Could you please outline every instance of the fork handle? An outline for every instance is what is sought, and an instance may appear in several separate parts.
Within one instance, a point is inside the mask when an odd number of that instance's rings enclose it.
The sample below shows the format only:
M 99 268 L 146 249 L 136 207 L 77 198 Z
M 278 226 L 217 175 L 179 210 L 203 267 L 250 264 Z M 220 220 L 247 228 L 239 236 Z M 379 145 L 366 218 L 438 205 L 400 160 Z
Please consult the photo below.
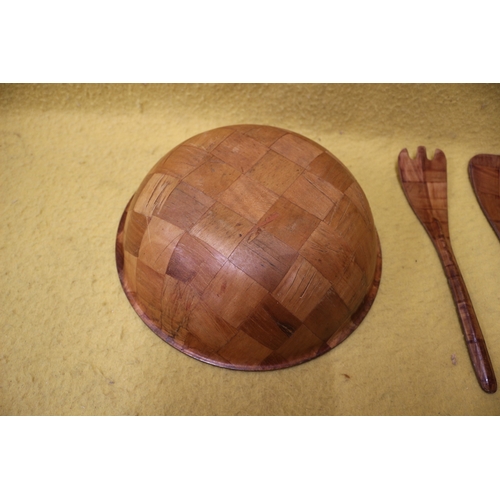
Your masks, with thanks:
M 438 238 L 433 238 L 436 248 L 441 259 L 461 323 L 465 341 L 476 376 L 482 389 L 488 393 L 494 393 L 497 389 L 497 383 L 493 368 L 482 332 L 468 292 L 452 249 L 450 240 L 441 233 Z

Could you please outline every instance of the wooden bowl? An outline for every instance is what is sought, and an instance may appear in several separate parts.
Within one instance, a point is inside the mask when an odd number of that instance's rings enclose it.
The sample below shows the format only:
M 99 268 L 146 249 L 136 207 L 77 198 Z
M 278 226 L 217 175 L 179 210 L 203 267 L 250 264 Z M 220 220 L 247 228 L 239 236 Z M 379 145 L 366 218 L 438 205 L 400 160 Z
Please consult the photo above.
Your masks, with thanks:
M 122 286 L 132 306 L 149 328 L 170 345 L 199 360 L 225 368 L 260 371 L 289 367 L 315 358 L 336 346 L 350 335 L 368 313 L 378 290 L 381 271 L 380 245 L 368 201 L 359 185 L 344 165 L 322 146 L 293 132 L 269 126 L 239 125 L 219 128 L 197 135 L 174 148 L 152 168 L 127 206 L 119 225 L 116 244 L 117 267 Z

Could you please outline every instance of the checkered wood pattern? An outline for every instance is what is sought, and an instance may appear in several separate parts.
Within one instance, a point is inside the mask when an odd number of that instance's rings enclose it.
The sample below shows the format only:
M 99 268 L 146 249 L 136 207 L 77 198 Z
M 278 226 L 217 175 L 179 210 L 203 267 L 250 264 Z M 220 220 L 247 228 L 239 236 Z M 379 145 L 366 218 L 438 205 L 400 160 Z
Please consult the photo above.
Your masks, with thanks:
M 500 240 L 500 155 L 481 154 L 473 157 L 469 163 L 469 177 L 476 196 L 484 214 Z
M 241 125 L 215 129 L 193 137 L 172 150 L 152 168 L 131 200 L 121 220 L 117 238 L 117 264 L 122 284 L 131 304 L 147 325 L 164 340 L 186 354 L 215 365 L 242 370 L 270 370 L 294 365 L 315 358 L 339 344 L 357 327 L 368 311 L 377 293 L 381 266 L 379 242 L 369 205 L 360 187 L 348 170 L 322 146 L 295 133 L 270 126 Z

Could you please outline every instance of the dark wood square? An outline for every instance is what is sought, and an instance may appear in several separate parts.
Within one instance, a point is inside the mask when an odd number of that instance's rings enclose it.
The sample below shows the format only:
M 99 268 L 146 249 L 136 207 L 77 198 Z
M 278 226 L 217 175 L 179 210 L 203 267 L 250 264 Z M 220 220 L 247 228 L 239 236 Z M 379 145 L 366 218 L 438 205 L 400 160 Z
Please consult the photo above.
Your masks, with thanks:
M 271 295 L 267 295 L 246 321 L 241 324 L 240 329 L 263 345 L 273 350 L 277 349 L 301 326 L 302 322 L 291 313 L 275 299 Z
M 185 232 L 179 241 L 170 259 L 166 272 L 171 276 L 182 282 L 188 283 L 201 294 L 206 288 L 210 282 L 221 268 L 227 259 L 207 244 Z

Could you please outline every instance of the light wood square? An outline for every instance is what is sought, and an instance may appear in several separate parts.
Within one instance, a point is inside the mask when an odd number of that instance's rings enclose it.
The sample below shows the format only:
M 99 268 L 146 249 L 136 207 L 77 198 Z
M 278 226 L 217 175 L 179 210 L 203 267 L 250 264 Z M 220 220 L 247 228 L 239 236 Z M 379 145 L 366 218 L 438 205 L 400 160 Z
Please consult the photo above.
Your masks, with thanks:
M 251 222 L 217 201 L 205 214 L 191 230 L 191 234 L 199 238 L 207 243 L 227 258 L 231 253 L 249 232 L 253 226 Z
M 293 248 L 299 250 L 303 244 L 315 229 L 320 221 L 319 219 L 285 198 L 280 197 L 262 218 L 259 222 L 258 225 L 284 242 Z
M 341 225 L 345 226 L 346 221 L 348 221 L 352 214 L 356 212 L 357 208 L 348 196 L 344 195 L 333 207 L 323 222 L 327 223 L 332 229 L 335 229 Z
M 310 182 L 306 177 L 300 176 L 285 192 L 283 196 L 286 198 L 320 219 L 324 219 L 328 213 L 332 208 L 335 203 Z
M 136 287 L 136 275 L 137 261 L 137 257 L 133 255 L 126 251 L 124 251 L 124 274 L 126 277 L 126 283 L 128 287 L 131 292 L 136 292 L 137 288 Z
M 180 183 L 163 204 L 154 214 L 183 229 L 187 230 L 191 229 L 194 225 L 215 201 L 186 183 Z
M 321 274 L 333 283 L 339 276 L 343 276 L 350 263 L 354 259 L 353 251 L 334 229 L 323 222 L 321 222 L 299 251 L 302 256 L 318 269 Z
M 138 255 L 143 236 L 149 222 L 149 218 L 133 210 L 128 212 L 125 224 L 125 231 L 126 237 L 124 240 L 124 250 L 137 257 Z
M 162 311 L 161 320 L 162 328 L 165 329 L 176 343 L 183 343 L 185 339 L 189 338 L 189 331 L 187 327 L 188 319 L 199 301 L 201 300 L 199 296 L 196 292 L 189 284 L 181 282 L 173 278 L 168 275 L 164 275 L 164 280 L 161 304 Z
M 139 259 L 157 272 L 161 273 L 165 273 L 170 258 L 177 243 L 184 232 L 184 230 L 160 218 L 153 216 L 148 224 L 142 240 L 139 252 Z
M 179 180 L 176 178 L 167 174 L 155 173 L 151 177 L 144 188 L 142 189 L 138 198 L 134 206 L 134 211 L 142 214 L 148 217 L 152 215 L 154 211 L 160 208 L 168 197 L 178 184 Z
M 266 126 L 259 127 L 255 127 L 245 132 L 245 135 L 249 136 L 268 147 L 269 147 L 281 137 L 287 133 L 285 130 L 278 128 Z
M 344 195 L 344 193 L 338 189 L 329 182 L 307 171 L 304 174 L 304 178 L 325 195 L 334 203 L 337 203 Z
M 164 275 L 153 270 L 139 259 L 138 258 L 136 269 L 136 280 L 137 296 L 140 297 L 139 305 L 147 316 L 153 321 L 158 323 L 161 321 L 162 311 L 162 293 L 164 282 Z
M 192 171 L 199 166 L 209 157 L 209 153 L 201 149 L 187 145 L 180 145 L 171 152 L 162 163 L 155 167 L 155 171 L 158 173 L 165 173 L 181 179 L 187 175 Z
M 312 265 L 300 255 L 296 260 L 274 292 L 273 296 L 299 319 L 304 320 L 317 304 L 321 301 L 331 285 L 329 281 Z
M 366 274 L 361 269 L 355 259 L 351 259 L 347 267 L 342 274 L 339 274 L 332 283 L 335 290 L 345 304 L 349 307 L 350 311 L 355 311 L 359 305 L 364 296 L 364 294 L 369 283 Z
M 189 139 L 182 144 L 187 145 L 191 145 L 204 150 L 210 152 L 216 147 L 225 139 L 229 136 L 235 132 L 232 128 L 222 127 L 217 129 L 208 131 L 197 135 Z
M 236 328 L 240 325 L 260 302 L 267 293 L 267 291 L 250 277 L 231 263 L 227 261 L 206 289 L 202 297 L 205 302 L 217 313 L 230 324 Z
M 215 201 L 215 200 L 200 190 L 183 181 L 178 185 L 177 190 L 181 191 L 206 207 L 210 207 Z
M 218 197 L 218 201 L 247 219 L 255 223 L 264 215 L 269 208 L 277 199 L 278 195 L 247 176 L 243 175 Z
M 326 152 L 324 152 L 313 160 L 310 164 L 308 170 L 313 174 L 328 182 L 342 192 L 344 192 L 355 180 L 354 178 L 347 168 L 337 159 L 332 155 Z
M 207 346 L 215 352 L 225 345 L 232 338 L 237 334 L 237 329 L 232 326 L 214 312 L 205 302 L 201 300 L 196 305 L 189 316 L 188 323 L 188 330 L 193 334 Z
M 239 132 L 235 132 L 226 139 L 213 150 L 212 154 L 237 169 L 244 173 L 250 169 L 259 159 L 263 157 L 268 150 L 268 148 L 257 141 Z
M 263 185 L 267 188 L 280 195 L 294 182 L 304 169 L 295 163 L 289 160 L 283 156 L 273 151 L 269 151 L 248 173 L 249 176 Z
M 217 158 L 211 158 L 204 163 L 185 178 L 184 181 L 192 186 L 214 198 L 230 186 L 242 173 Z
M 296 257 L 297 253 L 294 249 L 290 247 L 271 234 L 258 229 L 256 233 L 251 233 L 234 251 L 228 259 L 268 290 L 272 291 L 278 284 L 286 273 Z
M 281 154 L 290 160 L 307 169 L 311 161 L 321 154 L 324 150 L 310 141 L 295 134 L 286 134 L 275 142 L 271 147 L 271 149 Z

